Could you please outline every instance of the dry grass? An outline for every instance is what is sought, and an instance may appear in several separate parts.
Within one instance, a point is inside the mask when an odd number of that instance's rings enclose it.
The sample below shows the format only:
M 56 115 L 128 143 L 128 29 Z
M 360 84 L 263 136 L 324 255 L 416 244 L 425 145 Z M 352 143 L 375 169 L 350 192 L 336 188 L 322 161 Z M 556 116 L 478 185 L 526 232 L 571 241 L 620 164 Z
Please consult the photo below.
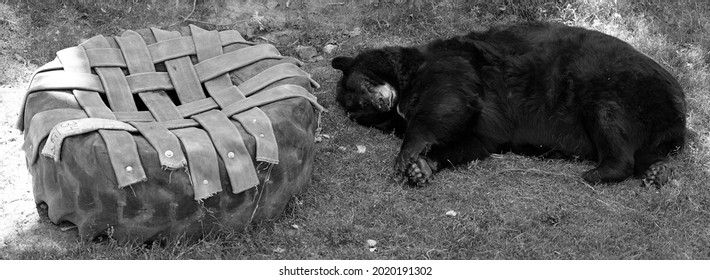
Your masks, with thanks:
M 282 30 L 302 31 L 298 36 L 275 43 L 286 54 L 292 54 L 295 44 L 322 46 L 331 41 L 341 46 L 336 55 L 353 55 L 364 48 L 422 43 L 438 37 L 446 37 L 495 24 L 534 19 L 552 20 L 603 31 L 624 39 L 659 62 L 678 78 L 686 93 L 689 107 L 689 139 L 684 151 L 672 161 L 678 167 L 673 183 L 659 190 L 641 188 L 637 179 L 614 184 L 589 186 L 576 175 L 592 167 L 592 163 L 540 159 L 507 154 L 441 172 L 432 186 L 422 189 L 410 188 L 392 174 L 392 164 L 401 140 L 349 122 L 334 100 L 333 90 L 340 73 L 329 67 L 329 59 L 307 64 L 306 68 L 323 87 L 315 93 L 327 111 L 322 118 L 323 132 L 332 136 L 317 145 L 315 168 L 309 189 L 293 199 L 282 217 L 276 221 L 259 223 L 244 231 L 225 230 L 194 243 L 171 242 L 152 246 L 119 246 L 111 241 L 100 243 L 77 241 L 73 231 L 61 232 L 43 218 L 33 216 L 25 219 L 32 225 L 17 229 L 5 239 L 5 258 L 40 259 L 588 259 L 710 259 L 710 193 L 706 182 L 710 168 L 710 84 L 709 69 L 710 11 L 702 1 L 684 1 L 676 5 L 654 4 L 650 1 L 583 1 L 567 3 L 527 5 L 498 2 L 416 1 L 377 1 L 367 5 L 350 1 L 335 5 L 322 5 L 327 2 L 299 2 L 288 9 L 258 7 L 266 20 L 253 22 L 251 12 L 229 17 L 221 1 L 199 1 L 192 18 L 203 23 L 221 20 L 215 28 L 235 28 L 251 32 L 254 39 Z M 101 5 L 85 1 L 66 1 L 55 16 L 41 4 L 6 6 L 17 23 L 14 40 L 22 41 L 26 48 L 2 49 L 1 63 L 17 65 L 10 54 L 19 53 L 31 63 L 6 75 L 5 85 L 22 85 L 23 70 L 52 59 L 55 51 L 75 44 L 78 39 L 98 33 L 117 34 L 120 30 L 148 26 L 164 27 L 182 20 L 193 4 L 183 1 L 176 13 L 167 9 L 151 14 L 136 8 L 86 17 L 82 16 L 117 6 Z M 21 207 L 34 208 L 26 185 L 16 185 L 15 174 L 25 172 L 24 165 L 3 160 L 0 178 L 2 196 L 22 196 Z M 3 113 L 17 108 L 19 100 L 2 96 Z M 365 242 L 369 239 L 378 241 L 378 251 L 370 253 Z M 14 116 L 9 113 L 0 123 L 4 132 Z M 46 241 L 43 245 L 22 239 L 23 235 Z M 366 153 L 356 153 L 356 144 L 366 146 Z M 450 209 L 459 213 L 454 217 L 445 215 Z M 362 32 L 355 37 L 352 32 L 358 26 Z M 4 151 L 13 147 L 1 142 Z

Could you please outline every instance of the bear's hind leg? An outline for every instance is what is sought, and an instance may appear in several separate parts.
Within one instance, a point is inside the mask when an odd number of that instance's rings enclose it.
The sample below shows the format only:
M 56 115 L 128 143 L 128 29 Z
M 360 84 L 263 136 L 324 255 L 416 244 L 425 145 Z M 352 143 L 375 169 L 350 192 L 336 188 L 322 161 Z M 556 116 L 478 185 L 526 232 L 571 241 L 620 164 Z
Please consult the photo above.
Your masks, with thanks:
M 676 129 L 669 129 L 665 135 L 665 140 L 662 135 L 657 141 L 661 143 L 652 148 L 647 148 L 637 151 L 635 155 L 635 170 L 634 175 L 642 179 L 641 187 L 652 187 L 659 188 L 669 182 L 674 169 L 668 162 L 668 156 L 679 151 L 684 143 L 684 137 L 685 129 L 683 125 Z
M 673 172 L 673 168 L 665 161 L 657 161 L 649 166 L 649 168 L 645 172 L 642 177 L 642 187 L 654 187 L 658 189 L 664 185 L 669 182 Z
M 601 161 L 596 168 L 584 172 L 581 176 L 584 180 L 591 183 L 614 182 L 622 181 L 633 174 L 633 163 L 631 157 L 624 158 L 620 158 L 607 156 L 607 158 Z
M 591 110 L 592 116 L 588 115 L 585 122 L 588 134 L 594 143 L 599 163 L 597 167 L 587 171 L 582 174 L 582 178 L 591 183 L 614 182 L 622 181 L 634 174 L 634 162 L 633 151 L 636 151 L 632 142 L 633 136 L 629 129 L 631 125 L 624 117 L 624 113 L 615 102 L 606 102 L 598 106 L 595 110 Z

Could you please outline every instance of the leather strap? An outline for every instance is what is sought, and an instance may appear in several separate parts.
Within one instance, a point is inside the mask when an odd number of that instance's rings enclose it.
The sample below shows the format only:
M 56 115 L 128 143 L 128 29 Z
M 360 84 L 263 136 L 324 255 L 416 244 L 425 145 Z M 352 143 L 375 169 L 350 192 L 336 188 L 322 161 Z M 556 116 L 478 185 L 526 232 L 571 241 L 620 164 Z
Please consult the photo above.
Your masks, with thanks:
M 86 52 L 87 57 L 90 63 L 91 67 L 126 67 L 126 63 L 123 56 L 122 52 L 118 49 L 108 48 L 97 48 L 93 49 L 87 49 Z
M 171 132 L 160 122 L 132 122 L 131 124 L 144 136 L 157 152 L 161 166 L 167 169 L 177 169 L 187 166 L 187 161 L 183 152 L 177 137 Z
M 167 70 L 179 99 L 182 104 L 193 102 L 202 99 L 206 97 L 195 69 L 189 57 L 180 57 L 175 59 L 167 60 L 164 62 L 167 68 Z M 170 32 L 152 28 L 153 34 L 158 42 L 180 37 L 180 34 L 176 32 Z
M 302 70 L 297 66 L 291 63 L 280 63 L 265 70 L 239 85 L 239 87 L 247 97 L 258 91 L 267 87 L 281 80 L 294 77 L 302 77 L 307 78 L 313 87 L 317 88 L 321 86 L 310 78 L 309 74 Z
M 98 75 L 104 87 L 105 93 L 112 111 L 138 111 L 128 84 L 122 70 L 118 67 L 99 67 L 93 69 Z M 86 70 L 91 71 L 89 61 L 83 49 L 107 48 L 111 46 L 103 36 L 96 36 L 84 42 L 80 46 L 73 49 L 81 49 L 81 55 L 77 55 L 70 60 L 72 61 L 79 60 L 83 60 L 86 65 L 84 66 Z M 57 55 L 64 64 L 65 59 L 58 53 Z
M 147 180 L 133 136 L 124 131 L 118 131 L 98 130 L 107 147 L 108 155 L 116 176 L 118 187 L 123 187 Z M 85 42 L 81 46 L 67 49 L 57 53 L 58 60 L 68 63 L 64 71 L 75 73 L 87 73 L 91 71 L 83 46 L 88 48 L 107 47 L 109 43 L 101 36 L 97 36 Z M 97 92 L 78 90 L 72 91 L 88 117 L 116 120 L 112 110 L 107 107 Z M 118 81 L 115 90 L 107 90 L 109 102 L 121 111 L 135 111 L 135 104 L 130 93 L 127 88 L 127 83 L 123 85 Z M 110 79 L 119 72 L 123 75 L 121 70 L 117 68 L 102 68 L 108 70 L 103 73 L 96 67 L 97 72 L 102 79 L 106 78 Z M 115 95 L 112 102 L 111 94 Z M 74 60 L 84 60 L 83 62 Z
M 230 116 L 247 110 L 251 108 L 268 104 L 280 100 L 295 97 L 301 97 L 310 101 L 312 105 L 322 112 L 323 107 L 318 104 L 316 97 L 311 94 L 304 88 L 296 85 L 286 84 L 287 85 L 282 85 L 269 89 L 263 91 L 258 94 L 240 101 L 232 104 L 222 109 L 225 114 Z
M 151 60 L 150 54 L 141 35 L 133 31 L 125 31 L 121 37 L 116 37 L 115 40 L 120 47 L 126 60 L 127 67 L 130 73 L 138 73 L 155 72 L 155 68 Z M 164 121 L 183 118 L 180 113 L 168 95 L 163 91 L 148 91 L 139 93 L 139 96 L 157 121 Z
M 55 125 L 49 134 L 48 139 L 41 153 L 45 156 L 53 158 L 57 163 L 60 159 L 62 142 L 66 137 L 83 134 L 101 129 L 118 130 L 137 132 L 136 128 L 126 123 L 120 121 L 98 118 L 79 118 L 61 122 Z
M 212 79 L 220 75 L 264 59 L 270 58 L 279 59 L 282 57 L 273 45 L 262 44 L 249 47 L 223 54 L 219 56 L 211 58 L 194 65 L 194 68 L 200 80 L 204 81 Z
M 217 156 L 213 145 L 207 133 L 203 130 L 192 128 L 175 129 L 173 132 L 180 140 L 187 156 L 188 162 L 188 170 L 193 187 L 195 200 L 200 201 L 209 197 L 222 190 L 219 174 L 219 169 Z
M 254 137 L 256 144 L 256 160 L 273 164 L 278 164 L 279 162 L 278 146 L 272 124 L 267 115 L 260 108 L 252 108 L 244 112 L 233 116 L 231 118 L 238 120 L 244 127 L 246 131 Z
M 28 90 L 29 93 L 37 91 L 52 90 L 69 90 L 78 89 L 104 93 L 105 91 L 100 79 L 97 75 L 86 73 L 71 73 L 61 70 L 53 71 L 37 73 L 33 78 Z
M 84 111 L 77 109 L 54 109 L 36 113 L 30 122 L 23 146 L 24 151 L 28 161 L 28 165 L 34 164 L 39 155 L 40 145 L 43 140 L 47 138 L 51 130 L 58 124 L 64 121 L 88 117 Z
M 216 110 L 212 110 L 192 117 L 209 133 L 219 155 L 223 159 L 232 188 L 232 192 L 236 194 L 258 185 L 259 181 L 252 159 L 247 149 L 239 132 L 235 126 L 222 112 Z

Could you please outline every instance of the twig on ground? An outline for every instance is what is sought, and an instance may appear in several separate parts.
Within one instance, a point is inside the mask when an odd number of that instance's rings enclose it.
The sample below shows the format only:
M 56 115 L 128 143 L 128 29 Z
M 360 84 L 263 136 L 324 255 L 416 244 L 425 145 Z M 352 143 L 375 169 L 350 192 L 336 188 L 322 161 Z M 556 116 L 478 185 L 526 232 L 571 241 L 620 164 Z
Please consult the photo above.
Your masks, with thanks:
M 183 22 L 190 18 L 194 12 L 196 7 L 196 4 L 197 0 L 193 0 L 192 10 L 190 12 L 183 20 Z
M 196 4 L 197 0 L 193 0 L 193 3 L 192 8 L 190 12 L 182 21 L 174 23 L 169 26 L 174 26 L 184 22 L 188 20 L 191 17 L 195 10 L 196 6 Z
M 580 177 L 576 175 L 571 175 L 563 173 L 552 172 L 540 170 L 538 169 L 530 168 L 528 169 L 504 169 L 499 171 L 498 173 L 507 172 L 530 172 L 549 175 L 560 176 L 572 178 L 580 182 L 589 188 L 596 193 L 596 189 L 591 185 L 585 181 Z
M 265 190 L 266 184 L 270 179 L 271 174 L 274 164 L 269 164 L 266 168 L 267 172 L 265 177 L 261 186 L 262 186 L 261 190 L 260 191 L 258 187 L 255 187 L 256 191 L 258 194 L 255 198 L 256 200 L 254 209 L 248 223 L 246 224 L 244 229 L 246 230 L 251 224 L 259 208 L 259 203 L 261 199 L 262 195 Z M 260 166 L 261 166 L 261 162 L 257 167 L 257 171 Z
M 17 23 L 13 21 L 9 20 L 8 19 L 0 18 L 0 22 L 5 22 L 15 25 L 17 25 Z
M 217 26 L 234 26 L 239 23 L 250 21 L 248 20 L 240 20 L 232 22 L 225 24 L 221 24 L 203 21 L 196 20 L 192 19 L 188 19 L 183 21 L 184 22 L 193 23 L 197 23 L 210 25 Z M 178 24 L 180 23 L 175 23 Z

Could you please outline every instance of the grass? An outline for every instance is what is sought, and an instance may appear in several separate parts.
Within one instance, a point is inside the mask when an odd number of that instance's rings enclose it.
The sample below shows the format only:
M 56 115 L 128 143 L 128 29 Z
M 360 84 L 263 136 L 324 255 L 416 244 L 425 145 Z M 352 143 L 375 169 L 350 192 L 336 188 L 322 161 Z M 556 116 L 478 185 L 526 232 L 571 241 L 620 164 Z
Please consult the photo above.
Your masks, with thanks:
M 338 43 L 340 50 L 304 67 L 323 86 L 315 92 L 326 111 L 321 118 L 322 133 L 332 136 L 318 143 L 311 182 L 307 190 L 292 200 L 281 218 L 256 224 L 244 231 L 227 229 L 193 243 L 175 241 L 151 246 L 120 246 L 114 242 L 94 243 L 77 240 L 75 231 L 62 232 L 44 218 L 32 218 L 36 225 L 22 227 L 6 239 L 3 258 L 20 259 L 710 259 L 710 195 L 706 182 L 710 168 L 710 52 L 710 8 L 702 1 L 682 1 L 674 6 L 639 0 L 615 1 L 590 0 L 536 4 L 502 4 L 510 1 L 437 1 L 346 1 L 334 4 L 329 1 L 296 1 L 289 7 L 267 8 L 258 2 L 243 3 L 245 9 L 236 11 L 229 1 L 198 1 L 189 21 L 183 21 L 192 9 L 192 0 L 152 6 L 131 1 L 112 0 L 101 3 L 70 1 L 5 4 L 4 9 L 12 18 L 0 18 L 0 24 L 13 27 L 1 38 L 19 43 L 1 45 L 0 62 L 6 64 L 2 87 L 16 88 L 26 83 L 26 72 L 52 59 L 54 52 L 95 34 L 119 34 L 121 30 L 152 26 L 160 28 L 190 22 L 220 29 L 235 28 L 257 42 L 277 32 L 294 31 L 273 42 L 284 54 L 293 55 L 296 45 L 313 45 L 319 49 L 327 43 Z M 621 38 L 659 62 L 678 78 L 687 95 L 689 137 L 684 151 L 671 161 L 677 168 L 671 184 L 659 190 L 641 188 L 639 180 L 628 180 L 617 184 L 587 185 L 576 175 L 593 167 L 593 163 L 542 159 L 506 154 L 443 171 L 430 188 L 409 188 L 393 174 L 392 163 L 402 140 L 350 122 L 336 104 L 333 91 L 340 74 L 328 66 L 334 55 L 354 55 L 365 48 L 423 43 L 433 39 L 484 29 L 488 26 L 532 19 L 550 20 L 599 30 Z M 17 172 L 26 172 L 23 164 L 4 160 L 0 174 L 0 192 L 5 196 L 28 196 L 24 186 L 15 184 Z M 2 95 L 3 112 L 15 112 L 20 100 Z M 0 142 L 5 152 L 22 138 L 15 131 L 13 141 Z M 4 132 L 17 115 L 5 114 L 1 123 Z M 369 252 L 366 240 L 377 240 L 377 252 Z M 24 206 L 34 209 L 31 198 L 22 200 Z M 367 147 L 365 153 L 358 153 L 356 145 Z M 457 212 L 456 216 L 445 215 L 450 210 Z M 25 59 L 21 64 L 13 54 Z

